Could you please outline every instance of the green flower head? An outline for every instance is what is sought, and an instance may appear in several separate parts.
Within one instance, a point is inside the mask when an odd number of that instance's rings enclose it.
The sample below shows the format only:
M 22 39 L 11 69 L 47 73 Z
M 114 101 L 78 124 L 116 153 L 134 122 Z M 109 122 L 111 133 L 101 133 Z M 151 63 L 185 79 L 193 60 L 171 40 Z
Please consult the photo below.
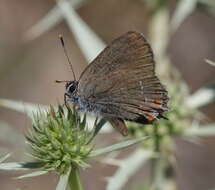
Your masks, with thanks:
M 81 167 L 85 168 L 90 166 L 84 162 L 86 160 L 93 147 L 89 142 L 92 137 L 92 133 L 89 132 L 86 126 L 86 115 L 82 120 L 74 109 L 67 106 L 58 106 L 57 110 L 50 106 L 49 111 L 45 113 L 40 111 L 40 112 L 34 115 L 33 127 L 29 132 L 26 138 L 29 145 L 32 150 L 30 154 L 40 163 L 45 170 L 50 171 L 56 171 L 60 173 L 64 173 L 71 167 Z

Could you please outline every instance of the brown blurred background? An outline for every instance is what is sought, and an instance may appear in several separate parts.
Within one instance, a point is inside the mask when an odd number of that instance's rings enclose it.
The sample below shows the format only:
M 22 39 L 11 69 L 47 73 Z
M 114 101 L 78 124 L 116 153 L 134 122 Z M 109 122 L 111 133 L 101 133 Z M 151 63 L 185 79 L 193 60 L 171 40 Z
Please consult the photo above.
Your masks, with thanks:
M 25 41 L 25 32 L 46 14 L 50 10 L 55 6 L 55 1 L 49 0 L 24 0 L 20 1 L 10 0 L 0 0 L 0 98 L 19 100 L 41 104 L 54 104 L 58 101 L 63 102 L 64 86 L 53 83 L 57 79 L 72 79 L 71 71 L 69 69 L 64 55 L 58 39 L 58 33 L 63 34 L 67 43 L 67 48 L 72 60 L 75 70 L 78 75 L 82 72 L 86 65 L 86 61 L 74 40 L 73 36 L 64 21 L 62 22 L 46 33 L 32 41 Z M 207 58 L 215 61 L 215 18 L 198 8 L 180 27 L 171 39 L 168 51 L 173 64 L 178 68 L 193 92 L 203 86 L 211 84 L 215 82 L 215 69 L 203 61 Z M 80 8 L 78 12 L 83 19 L 105 42 L 109 42 L 126 31 L 133 29 L 146 33 L 148 30 L 147 12 L 143 1 L 139 0 L 91 0 Z M 177 158 L 178 163 L 177 170 L 177 182 L 180 190 L 209 190 L 215 187 L 215 138 L 203 139 L 203 145 L 196 145 L 186 142 L 178 140 L 177 143 L 178 147 Z M 31 189 L 54 189 L 57 182 L 56 176 L 50 175 L 20 181 L 12 179 L 13 175 L 1 171 L 0 176 L 1 185 L 0 189 L 5 190 L 20 188 L 24 190 Z M 87 190 L 101 190 L 105 188 L 105 178 L 113 173 L 116 168 L 92 162 L 93 168 L 85 170 L 83 177 L 83 182 Z M 22 134 L 24 134 L 30 123 L 26 116 L 6 109 L 0 108 L 0 120 L 7 122 Z M 211 120 L 215 120 L 214 111 L 214 103 L 201 110 L 209 116 Z M 9 146 L 9 149 L 14 153 L 15 157 L 21 159 L 19 152 L 21 148 L 17 146 Z M 137 175 L 129 181 L 129 184 L 140 183 L 142 179 Z M 175 1 L 170 1 L 171 10 L 175 9 Z M 143 168 L 141 172 L 146 172 L 148 168 Z

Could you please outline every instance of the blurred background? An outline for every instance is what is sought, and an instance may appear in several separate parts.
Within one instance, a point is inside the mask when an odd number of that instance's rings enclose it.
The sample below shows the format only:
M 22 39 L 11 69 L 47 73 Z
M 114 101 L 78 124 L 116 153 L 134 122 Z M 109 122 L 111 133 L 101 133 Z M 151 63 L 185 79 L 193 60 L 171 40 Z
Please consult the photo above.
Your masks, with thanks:
M 54 0 L 24 0 L 20 1 L 10 0 L 0 0 L 0 98 L 3 98 L 46 105 L 58 102 L 63 103 L 64 84 L 55 84 L 54 80 L 72 80 L 72 75 L 58 38 L 58 34 L 63 34 L 69 54 L 77 76 L 82 72 L 87 65 L 89 59 L 84 55 L 70 26 L 63 16 L 57 19 L 56 13 L 50 16 L 55 11 L 60 9 Z M 113 39 L 130 30 L 142 31 L 156 49 L 156 45 L 151 40 L 150 28 L 152 17 L 161 6 L 168 10 L 170 23 L 178 13 L 182 16 L 175 19 L 174 29 L 168 29 L 167 54 L 173 65 L 177 68 L 188 85 L 191 93 L 196 92 L 199 88 L 213 84 L 215 80 L 215 68 L 206 63 L 205 59 L 215 60 L 215 9 L 214 0 L 209 1 L 185 0 L 178 1 L 174 0 L 165 1 L 159 0 L 148 1 L 144 0 L 90 0 L 72 1 L 79 16 L 104 43 L 110 43 Z M 177 160 L 176 179 L 179 190 L 212 190 L 215 186 L 215 137 L 202 138 L 202 145 L 193 144 L 176 138 L 176 143 L 178 147 L 176 155 Z M 23 157 L 23 152 L 26 148 L 24 144 L 24 135 L 31 122 L 25 115 L 5 108 L 0 108 L 0 126 L 2 130 L 0 136 L 1 153 L 6 152 L 14 152 L 12 158 L 20 161 Z M 20 181 L 12 179 L 15 175 L 0 172 L 1 190 L 18 189 L 54 189 L 58 179 L 54 174 Z M 110 176 L 115 171 L 115 167 L 93 162 L 93 167 L 84 171 L 82 180 L 87 190 L 105 189 L 106 177 Z M 124 189 L 132 189 L 132 184 L 139 183 L 148 171 L 147 165 L 128 181 L 128 186 Z M 200 108 L 212 123 L 215 118 L 215 103 Z M 105 141 L 110 142 L 117 138 L 117 134 L 105 136 Z M 37 24 L 47 16 L 52 17 L 37 29 Z M 176 13 L 179 6 L 186 7 L 180 12 Z M 158 36 L 163 30 L 158 28 Z

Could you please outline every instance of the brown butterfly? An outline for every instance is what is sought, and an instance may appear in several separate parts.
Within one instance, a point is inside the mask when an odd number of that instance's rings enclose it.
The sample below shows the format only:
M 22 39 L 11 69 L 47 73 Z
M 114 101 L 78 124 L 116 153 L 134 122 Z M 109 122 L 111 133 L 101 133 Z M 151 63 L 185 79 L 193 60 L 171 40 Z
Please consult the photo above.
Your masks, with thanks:
M 169 99 L 167 93 L 167 92 L 155 74 L 155 63 L 152 50 L 149 44 L 143 35 L 135 31 L 130 31 L 116 39 L 100 53 L 96 59 L 89 64 L 80 76 L 79 80 L 67 81 L 66 85 L 65 100 L 66 103 L 72 103 L 79 110 L 85 112 L 93 112 L 102 116 L 107 120 L 123 135 L 128 135 L 128 130 L 123 120 L 138 122 L 144 124 L 150 124 L 161 118 L 165 118 L 162 114 L 168 111 L 167 103 Z M 64 45 L 63 39 L 62 44 Z

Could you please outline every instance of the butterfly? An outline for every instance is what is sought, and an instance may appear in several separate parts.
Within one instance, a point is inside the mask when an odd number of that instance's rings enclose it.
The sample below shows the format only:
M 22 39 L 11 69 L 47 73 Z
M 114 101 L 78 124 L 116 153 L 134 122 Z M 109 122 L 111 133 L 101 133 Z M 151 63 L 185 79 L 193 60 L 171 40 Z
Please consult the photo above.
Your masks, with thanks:
M 100 115 L 110 122 L 112 126 L 118 130 L 121 134 L 125 136 L 128 134 L 128 130 L 125 124 L 124 120 L 145 124 L 150 124 L 157 120 L 164 118 L 163 113 L 169 111 L 167 104 L 169 99 L 167 91 L 155 74 L 155 63 L 152 48 L 145 38 L 141 33 L 134 31 L 130 31 L 116 39 L 105 48 L 85 69 L 78 80 L 66 81 L 66 91 L 64 95 L 65 102 L 69 104 L 73 104 L 76 109 L 83 112 L 92 112 Z

